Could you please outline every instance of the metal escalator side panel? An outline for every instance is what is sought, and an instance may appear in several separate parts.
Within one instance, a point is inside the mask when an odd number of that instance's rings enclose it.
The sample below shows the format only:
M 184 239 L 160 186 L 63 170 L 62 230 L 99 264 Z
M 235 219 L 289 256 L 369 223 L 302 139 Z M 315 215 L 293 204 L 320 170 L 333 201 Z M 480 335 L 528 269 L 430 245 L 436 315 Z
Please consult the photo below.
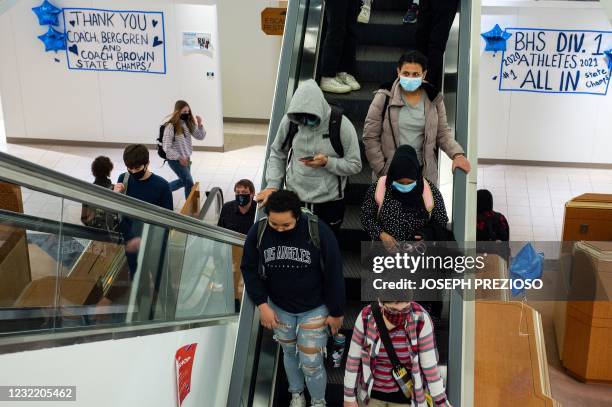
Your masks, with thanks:
M 271 145 L 275 137 L 292 95 L 297 85 L 299 65 L 301 60 L 301 49 L 303 45 L 304 19 L 307 14 L 308 0 L 291 0 L 288 5 L 283 36 L 270 122 L 268 133 L 265 161 L 267 164 Z M 260 346 L 261 342 L 259 320 L 257 310 L 245 291 L 242 300 L 238 334 L 236 342 L 232 372 L 227 403 L 227 407 L 243 407 L 252 405 L 255 393 L 262 394 L 256 387 L 260 354 Z M 272 387 L 263 391 L 263 397 L 269 401 L 258 400 L 258 405 L 271 405 Z M 262 189 L 266 187 L 265 176 L 267 165 L 264 165 L 261 185 Z M 269 372 L 262 372 L 263 375 L 270 377 L 269 384 L 274 380 Z M 262 375 L 258 379 L 263 380 Z

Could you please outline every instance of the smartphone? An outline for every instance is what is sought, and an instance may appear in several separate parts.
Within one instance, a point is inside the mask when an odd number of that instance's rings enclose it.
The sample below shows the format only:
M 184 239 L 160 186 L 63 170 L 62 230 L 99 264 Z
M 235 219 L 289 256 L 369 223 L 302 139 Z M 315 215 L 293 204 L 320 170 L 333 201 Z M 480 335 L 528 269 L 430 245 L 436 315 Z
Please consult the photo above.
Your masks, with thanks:
M 314 156 L 306 156 L 299 159 L 302 161 L 312 161 L 314 158 Z

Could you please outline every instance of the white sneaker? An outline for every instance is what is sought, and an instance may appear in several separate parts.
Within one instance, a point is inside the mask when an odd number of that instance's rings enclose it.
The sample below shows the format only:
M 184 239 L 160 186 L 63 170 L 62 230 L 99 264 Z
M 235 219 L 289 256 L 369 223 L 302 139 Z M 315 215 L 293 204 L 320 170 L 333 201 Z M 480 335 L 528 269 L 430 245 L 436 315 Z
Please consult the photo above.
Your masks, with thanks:
M 321 89 L 325 92 L 342 94 L 347 93 L 351 91 L 351 87 L 339 81 L 337 77 L 333 78 L 327 77 L 322 77 L 320 85 Z
M 294 393 L 293 392 L 291 401 L 289 407 L 306 407 L 306 401 L 305 397 L 303 393 Z
M 311 407 L 325 407 L 326 405 L 325 399 L 320 401 L 313 401 Z
M 369 23 L 371 11 L 371 7 L 368 5 L 364 4 L 363 6 L 362 4 L 361 10 L 357 18 L 357 23 L 367 24 Z
M 355 91 L 361 89 L 361 85 L 356 81 L 355 77 L 345 72 L 342 72 L 338 73 L 336 78 L 342 83 L 350 87 L 352 91 Z

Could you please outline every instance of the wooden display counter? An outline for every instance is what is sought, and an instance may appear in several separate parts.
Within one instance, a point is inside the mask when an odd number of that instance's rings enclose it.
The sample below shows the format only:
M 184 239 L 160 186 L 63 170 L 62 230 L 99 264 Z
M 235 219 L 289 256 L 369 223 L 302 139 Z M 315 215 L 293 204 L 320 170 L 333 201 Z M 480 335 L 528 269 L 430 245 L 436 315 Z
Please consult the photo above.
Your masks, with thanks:
M 516 407 L 555 406 L 559 405 L 551 396 L 547 361 L 541 321 L 539 314 L 529 306 L 520 302 L 484 301 L 476 301 L 476 318 L 474 406 L 479 407 Z
M 567 302 L 565 326 L 559 329 L 564 336 L 562 356 L 562 362 L 568 373 L 578 379 L 585 382 L 595 382 L 612 383 L 612 301 L 602 301 L 597 299 L 612 299 L 612 242 L 578 242 L 576 246 L 573 258 L 572 276 L 570 288 L 570 299 L 578 299 Z M 587 302 L 584 297 L 595 299 Z

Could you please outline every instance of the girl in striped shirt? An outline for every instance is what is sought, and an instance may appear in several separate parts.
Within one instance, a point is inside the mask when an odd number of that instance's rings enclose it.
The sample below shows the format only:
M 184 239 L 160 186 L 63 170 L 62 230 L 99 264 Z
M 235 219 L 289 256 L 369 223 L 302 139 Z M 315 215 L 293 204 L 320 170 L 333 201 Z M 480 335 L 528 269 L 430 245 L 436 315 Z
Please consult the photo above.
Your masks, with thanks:
M 392 375 L 392 365 L 389 355 L 382 343 L 370 305 L 363 308 L 356 320 L 348 355 L 344 383 L 344 407 L 366 406 L 371 407 L 391 407 L 400 406 L 427 407 L 426 392 L 431 395 L 434 405 L 451 406 L 447 401 L 443 382 L 438 369 L 438 359 L 431 319 L 427 312 L 417 302 L 382 302 L 380 308 L 392 343 L 401 364 L 411 372 L 413 389 L 410 399 L 404 395 Z
M 194 183 L 190 171 L 191 162 L 190 159 L 193 151 L 191 138 L 193 137 L 199 140 L 203 140 L 206 134 L 202 124 L 202 118 L 199 116 L 195 116 L 195 120 L 188 103 L 182 100 L 180 100 L 175 103 L 174 111 L 166 123 L 162 143 L 162 148 L 166 154 L 166 158 L 170 167 L 179 179 L 170 182 L 170 189 L 174 191 L 184 187 L 185 199 L 187 199 L 190 193 Z

